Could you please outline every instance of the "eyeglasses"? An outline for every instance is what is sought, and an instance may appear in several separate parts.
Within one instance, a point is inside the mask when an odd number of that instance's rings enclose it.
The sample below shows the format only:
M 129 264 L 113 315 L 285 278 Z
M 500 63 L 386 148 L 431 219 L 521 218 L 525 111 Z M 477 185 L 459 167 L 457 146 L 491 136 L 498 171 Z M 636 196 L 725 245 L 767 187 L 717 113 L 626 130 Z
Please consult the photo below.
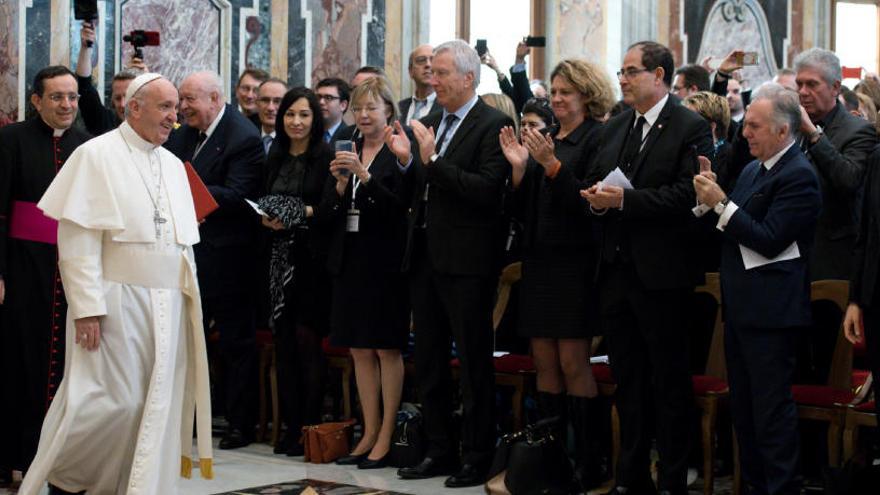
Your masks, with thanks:
M 427 56 L 419 56 L 413 59 L 413 61 L 415 65 L 424 65 L 431 61 L 433 57 Z
M 649 72 L 652 70 L 647 68 L 641 69 L 632 68 L 629 68 L 617 71 L 616 74 L 618 78 L 624 78 L 628 80 L 631 79 L 640 73 L 645 72 Z
M 271 97 L 260 97 L 257 101 L 263 104 L 269 104 L 271 103 L 276 105 L 280 105 L 282 98 L 278 97 L 273 98 Z
M 53 93 L 47 96 L 54 103 L 60 103 L 67 100 L 73 103 L 77 102 L 80 97 L 77 93 L 69 93 L 65 94 L 61 93 Z
M 318 99 L 328 103 L 332 102 L 336 100 L 342 99 L 338 96 L 331 95 L 327 94 L 319 94 L 320 95 L 317 95 Z

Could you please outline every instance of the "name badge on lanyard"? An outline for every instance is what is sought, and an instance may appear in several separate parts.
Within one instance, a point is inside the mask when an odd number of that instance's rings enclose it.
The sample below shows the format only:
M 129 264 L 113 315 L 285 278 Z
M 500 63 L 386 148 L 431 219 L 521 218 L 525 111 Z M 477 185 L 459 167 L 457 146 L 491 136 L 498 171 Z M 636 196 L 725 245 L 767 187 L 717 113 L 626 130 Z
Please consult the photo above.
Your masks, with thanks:
M 349 209 L 347 212 L 346 232 L 359 232 L 359 217 L 360 213 L 358 209 Z

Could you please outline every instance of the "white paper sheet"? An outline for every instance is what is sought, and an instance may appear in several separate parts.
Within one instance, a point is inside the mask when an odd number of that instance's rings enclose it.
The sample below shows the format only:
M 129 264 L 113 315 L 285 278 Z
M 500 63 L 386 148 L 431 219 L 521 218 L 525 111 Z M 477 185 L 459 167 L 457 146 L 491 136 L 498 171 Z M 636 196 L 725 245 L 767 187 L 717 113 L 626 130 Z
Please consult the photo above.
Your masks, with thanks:
M 245 200 L 250 207 L 258 214 L 265 217 L 270 217 L 264 211 L 260 209 L 258 205 L 254 202 L 245 198 Z
M 633 189 L 632 184 L 619 167 L 617 167 L 609 173 L 603 180 L 599 182 L 599 186 L 598 190 L 602 190 L 604 186 L 608 185 L 620 187 L 624 189 Z
M 599 356 L 594 356 L 590 358 L 590 363 L 593 364 L 607 364 L 609 363 L 609 359 L 607 355 L 601 355 Z
M 746 271 L 747 270 L 777 262 L 782 261 L 796 259 L 800 257 L 799 249 L 796 242 L 794 242 L 774 258 L 769 259 L 754 251 L 740 244 L 740 248 L 741 254 Z

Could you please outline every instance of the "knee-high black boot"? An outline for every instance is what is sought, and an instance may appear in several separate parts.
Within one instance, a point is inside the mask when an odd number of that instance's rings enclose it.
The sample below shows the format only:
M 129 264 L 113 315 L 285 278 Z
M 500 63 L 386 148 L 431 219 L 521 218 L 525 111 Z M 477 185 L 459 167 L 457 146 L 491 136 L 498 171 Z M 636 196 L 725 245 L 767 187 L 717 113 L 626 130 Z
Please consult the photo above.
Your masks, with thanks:
M 558 418 L 553 428 L 553 433 L 565 446 L 567 429 L 566 414 L 565 395 L 561 393 L 551 393 L 538 391 L 536 395 L 539 415 L 541 420 L 553 418 Z
M 573 427 L 575 451 L 574 450 L 575 472 L 576 478 L 584 492 L 599 486 L 607 479 L 607 474 L 602 465 L 600 435 L 603 418 L 601 399 L 573 396 L 568 396 L 569 416 Z

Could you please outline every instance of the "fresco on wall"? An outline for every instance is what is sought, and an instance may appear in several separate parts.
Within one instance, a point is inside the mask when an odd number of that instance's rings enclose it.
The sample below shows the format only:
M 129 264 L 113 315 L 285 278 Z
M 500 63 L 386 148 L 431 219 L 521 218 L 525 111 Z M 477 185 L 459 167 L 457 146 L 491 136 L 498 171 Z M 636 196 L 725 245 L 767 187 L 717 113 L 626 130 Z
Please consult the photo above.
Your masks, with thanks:
M 605 0 L 561 0 L 558 5 L 557 54 L 560 60 L 567 58 L 584 58 L 601 66 L 605 64 L 606 54 L 606 36 L 607 28 L 605 16 Z
M 0 127 L 16 121 L 18 117 L 18 84 L 19 66 L 18 33 L 19 2 L 15 0 L 0 0 Z
M 121 61 L 127 61 L 131 58 L 133 51 L 130 44 L 122 42 L 122 36 L 136 29 L 160 32 L 161 45 L 157 47 L 145 47 L 143 51 L 150 70 L 161 73 L 177 85 L 190 73 L 202 70 L 221 71 L 220 58 L 220 14 L 220 9 L 209 0 L 191 1 L 182 2 L 175 0 L 132 0 L 121 4 L 121 31 L 116 38 L 121 45 Z
M 362 34 L 362 17 L 367 14 L 367 0 L 307 0 L 312 17 L 312 72 L 311 79 L 313 83 L 327 77 L 341 77 L 346 80 L 353 76 L 354 72 L 363 64 L 361 58 Z M 321 26 L 315 30 L 314 26 Z
M 706 56 L 723 57 L 734 49 L 741 49 L 745 51 L 758 53 L 758 65 L 745 67 L 742 71 L 744 79 L 753 87 L 772 78 L 777 70 L 776 58 L 773 51 L 769 27 L 763 8 L 754 0 L 724 0 L 716 3 L 709 12 L 704 29 L 697 60 L 703 60 Z

